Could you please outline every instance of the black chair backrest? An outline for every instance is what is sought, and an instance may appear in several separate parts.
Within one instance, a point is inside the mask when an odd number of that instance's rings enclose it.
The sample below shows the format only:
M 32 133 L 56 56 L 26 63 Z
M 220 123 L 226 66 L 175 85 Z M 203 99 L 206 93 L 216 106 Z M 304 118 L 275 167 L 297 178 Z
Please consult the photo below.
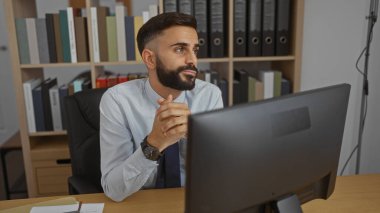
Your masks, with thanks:
M 100 153 L 99 132 L 99 121 L 100 119 L 99 106 L 101 98 L 106 89 L 93 89 L 89 90 L 85 90 L 74 94 L 65 98 L 65 107 L 67 122 L 67 131 L 69 139 L 69 146 L 72 168 L 72 175 L 83 178 L 101 189 Z

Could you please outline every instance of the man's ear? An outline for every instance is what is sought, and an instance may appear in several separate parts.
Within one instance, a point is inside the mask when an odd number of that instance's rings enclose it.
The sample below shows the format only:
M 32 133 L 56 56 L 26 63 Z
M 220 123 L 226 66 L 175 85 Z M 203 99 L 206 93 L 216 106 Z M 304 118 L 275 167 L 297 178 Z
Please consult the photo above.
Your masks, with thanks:
M 145 48 L 142 53 L 142 59 L 146 65 L 149 70 L 155 69 L 156 65 L 155 54 L 154 52 L 150 50 Z

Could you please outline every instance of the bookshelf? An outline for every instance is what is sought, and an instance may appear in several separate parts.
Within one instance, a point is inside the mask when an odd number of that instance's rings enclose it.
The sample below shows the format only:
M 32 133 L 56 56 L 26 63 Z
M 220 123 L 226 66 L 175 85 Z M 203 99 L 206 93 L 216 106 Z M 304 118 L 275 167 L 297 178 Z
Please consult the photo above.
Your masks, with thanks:
M 109 62 L 107 61 L 95 62 L 94 60 L 91 30 L 91 20 L 87 19 L 89 58 L 89 62 L 69 63 L 20 64 L 18 45 L 16 36 L 15 18 L 37 17 L 36 8 L 36 0 L 4 0 L 7 24 L 7 30 L 9 33 L 10 48 L 14 80 L 19 117 L 20 131 L 22 143 L 25 169 L 29 196 L 31 197 L 55 195 L 67 194 L 67 177 L 71 175 L 71 170 L 67 143 L 68 139 L 65 131 L 49 131 L 29 133 L 27 123 L 27 119 L 23 88 L 23 82 L 36 77 L 44 77 L 44 68 L 70 68 L 81 67 L 90 70 L 92 86 L 95 87 L 96 83 L 96 77 L 104 72 L 106 66 L 124 66 L 126 70 L 131 65 L 142 64 L 142 62 L 134 61 Z M 197 61 L 201 64 L 209 64 L 210 68 L 217 70 L 220 76 L 228 80 L 228 87 L 229 105 L 232 105 L 234 70 L 236 68 L 249 66 L 259 69 L 263 68 L 281 70 L 283 74 L 291 83 L 293 92 L 299 91 L 300 85 L 302 46 L 303 20 L 304 0 L 292 0 L 291 27 L 291 55 L 283 56 L 238 57 L 233 56 L 233 1 L 226 1 L 228 10 L 227 27 L 227 52 L 226 57 L 220 58 L 202 58 Z M 89 0 L 85 0 L 85 4 L 88 18 L 91 16 L 90 8 L 96 5 L 97 1 Z M 159 13 L 163 13 L 163 0 L 158 0 Z

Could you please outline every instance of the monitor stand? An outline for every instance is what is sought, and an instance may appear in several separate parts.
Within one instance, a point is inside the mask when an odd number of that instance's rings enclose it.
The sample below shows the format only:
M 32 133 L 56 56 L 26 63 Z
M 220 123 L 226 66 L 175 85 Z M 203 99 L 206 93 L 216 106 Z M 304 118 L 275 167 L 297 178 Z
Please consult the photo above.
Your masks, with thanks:
M 302 213 L 302 211 L 299 200 L 296 194 L 294 194 L 292 195 L 279 200 L 275 203 L 276 211 L 278 213 Z

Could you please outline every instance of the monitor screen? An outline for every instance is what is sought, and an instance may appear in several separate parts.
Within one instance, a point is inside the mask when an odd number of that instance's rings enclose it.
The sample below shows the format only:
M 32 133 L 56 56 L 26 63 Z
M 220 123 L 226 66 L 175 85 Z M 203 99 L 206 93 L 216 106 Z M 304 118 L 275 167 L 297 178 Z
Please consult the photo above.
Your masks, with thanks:
M 332 193 L 334 189 L 350 91 L 350 84 L 341 84 L 333 86 L 302 92 L 267 100 L 238 105 L 231 107 L 189 116 L 189 123 L 187 155 L 185 207 L 185 212 L 256 212 L 267 211 L 269 207 L 295 197 L 299 209 L 300 204 L 318 198 L 327 199 Z

